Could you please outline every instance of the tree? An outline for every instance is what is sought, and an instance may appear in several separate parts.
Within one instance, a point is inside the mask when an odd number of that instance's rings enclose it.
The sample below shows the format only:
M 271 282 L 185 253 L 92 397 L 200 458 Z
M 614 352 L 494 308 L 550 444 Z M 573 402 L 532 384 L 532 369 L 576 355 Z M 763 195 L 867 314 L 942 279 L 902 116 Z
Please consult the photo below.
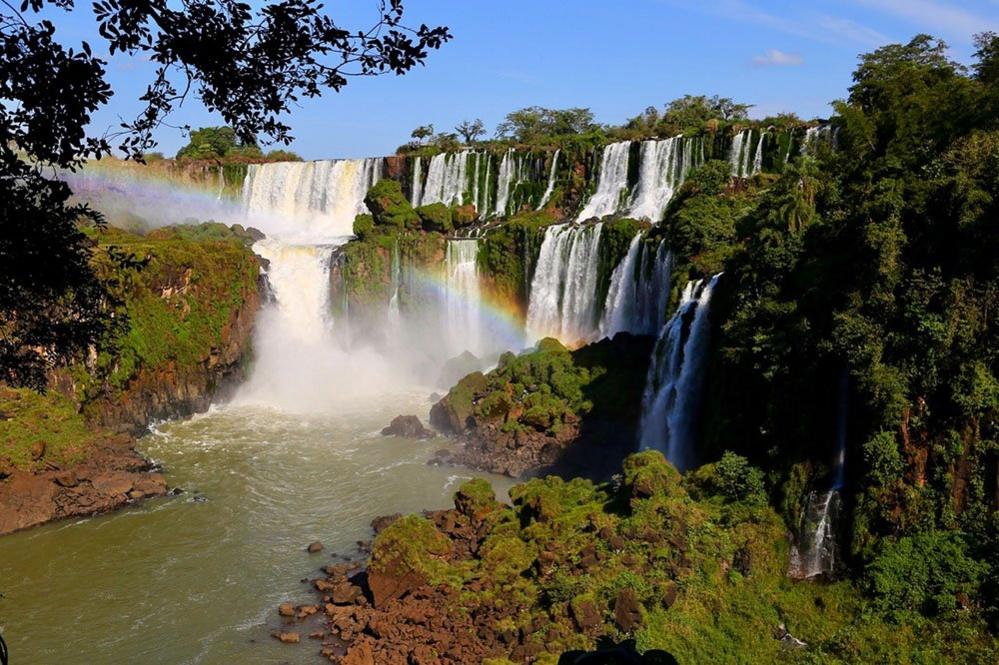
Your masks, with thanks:
M 722 120 L 727 121 L 745 119 L 752 105 L 737 103 L 730 98 L 715 96 L 689 95 L 676 99 L 667 104 L 661 119 L 662 123 L 670 127 L 672 131 L 682 131 L 686 129 L 701 128 L 710 120 Z
M 592 111 L 586 108 L 553 109 L 534 106 L 512 111 L 497 128 L 497 134 L 500 138 L 513 139 L 522 143 L 534 143 L 549 137 L 572 135 L 585 133 L 596 128 Z
M 40 12 L 77 11 L 70 0 L 27 0 L 19 7 L 4 1 L 0 18 L 0 257 L 0 378 L 16 383 L 39 383 L 46 368 L 100 339 L 108 316 L 108 298 L 90 266 L 89 242 L 78 226 L 82 221 L 101 225 L 104 218 L 84 205 L 69 204 L 70 188 L 50 176 L 58 169 L 77 169 L 85 159 L 109 155 L 113 141 L 130 158 L 139 159 L 156 145 L 153 135 L 190 96 L 195 94 L 209 111 L 218 113 L 243 145 L 252 145 L 259 138 L 288 144 L 292 138 L 285 117 L 300 99 L 342 89 L 351 77 L 406 73 L 452 37 L 446 27 L 405 26 L 402 0 L 384 0 L 377 4 L 377 19 L 370 28 L 358 30 L 340 26 L 327 16 L 318 0 L 283 0 L 263 3 L 256 9 L 234 0 L 184 0 L 181 8 L 165 0 L 98 0 L 93 6 L 99 33 L 111 54 L 123 53 L 150 61 L 156 69 L 142 99 L 144 109 L 115 132 L 92 137 L 86 133 L 93 113 L 108 102 L 113 92 L 106 79 L 105 64 L 86 42 L 68 50 L 56 38 L 55 24 L 39 16 Z
M 428 138 L 434 134 L 434 129 L 432 123 L 427 125 L 419 126 L 411 132 L 411 137 L 421 144 Z
M 236 154 L 260 155 L 260 149 L 255 142 L 248 143 L 239 140 L 231 127 L 225 126 L 221 127 L 203 127 L 190 133 L 190 142 L 178 151 L 176 159 L 213 159 L 218 160 Z
M 485 134 L 485 127 L 480 118 L 473 121 L 465 120 L 455 127 L 456 132 L 461 135 L 467 145 L 475 142 L 478 137 Z

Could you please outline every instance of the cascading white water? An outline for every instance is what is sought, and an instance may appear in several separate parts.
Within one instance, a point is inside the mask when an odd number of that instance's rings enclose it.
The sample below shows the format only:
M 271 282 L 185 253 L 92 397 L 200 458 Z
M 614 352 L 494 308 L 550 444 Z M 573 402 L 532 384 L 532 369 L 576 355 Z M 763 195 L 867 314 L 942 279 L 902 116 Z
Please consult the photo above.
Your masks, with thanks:
M 414 164 L 411 189 L 410 201 L 413 206 L 419 206 L 422 194 L 422 157 L 416 157 Z
M 681 471 L 691 468 L 696 461 L 694 446 L 695 427 L 704 377 L 704 362 L 707 349 L 710 299 L 720 274 L 715 276 L 706 284 L 701 281 L 687 284 L 677 311 L 663 327 L 655 346 L 650 364 L 643 401 L 643 410 L 640 431 L 640 448 L 659 450 Z
M 644 233 L 640 232 L 631 240 L 627 254 L 615 268 L 612 274 L 599 331 L 601 337 L 612 337 L 619 332 L 628 332 L 634 334 L 654 334 L 659 330 L 665 316 L 665 309 L 669 294 L 672 257 L 663 240 L 653 249 L 643 241 Z
M 804 153 L 814 152 L 822 143 L 827 143 L 834 149 L 836 148 L 838 127 L 828 123 L 824 123 L 806 129 L 805 136 L 801 146 L 801 152 Z
M 678 136 L 667 139 L 643 141 L 640 148 L 639 178 L 628 214 L 631 217 L 638 219 L 644 218 L 654 222 L 660 221 L 667 205 L 690 171 L 703 163 L 703 139 L 699 137 L 687 138 Z
M 792 577 L 805 579 L 835 572 L 838 560 L 836 527 L 838 523 L 841 504 L 840 494 L 845 478 L 845 457 L 847 441 L 848 375 L 845 371 L 841 374 L 837 410 L 836 442 L 837 446 L 829 489 L 823 492 L 811 491 L 807 498 L 796 543 L 792 546 L 789 572 Z
M 422 189 L 421 197 L 413 202 L 413 206 L 424 205 L 440 202 L 446 205 L 461 205 L 468 185 L 467 168 L 470 151 L 463 151 L 455 153 L 440 153 L 432 157 L 427 172 L 427 177 Z
M 477 265 L 478 240 L 473 239 L 453 239 L 448 241 L 445 256 L 446 302 L 446 324 L 449 352 L 453 357 L 467 350 L 479 357 L 491 349 L 484 348 L 482 332 L 482 316 L 479 279 Z
M 388 323 L 391 330 L 397 335 L 401 326 L 400 297 L 401 275 L 401 261 L 398 237 L 393 242 L 393 249 L 391 262 L 390 275 L 392 282 L 392 293 L 388 305 Z
M 619 208 L 623 198 L 628 189 L 628 166 L 631 141 L 625 141 L 608 144 L 603 150 L 597 188 L 578 216 L 577 221 L 582 221 L 595 217 L 601 217 L 615 213 Z
M 556 172 L 559 157 L 560 153 L 560 149 L 557 149 L 553 157 L 546 188 L 536 210 L 542 210 L 547 203 L 554 189 Z
M 243 198 L 250 221 L 270 236 L 303 242 L 327 242 L 332 238 L 351 235 L 355 216 L 367 210 L 363 200 L 368 191 L 381 177 L 383 159 L 378 158 L 359 160 L 343 160 L 254 164 L 249 166 L 243 189 Z
M 764 146 L 764 139 L 766 135 L 766 132 L 761 132 L 757 145 L 751 171 L 749 174 L 751 176 L 759 173 L 762 169 Z
M 749 130 L 743 130 L 734 136 L 729 153 L 729 162 L 731 169 L 731 175 L 734 177 L 741 177 L 743 174 L 743 168 L 742 167 L 744 146 Z
M 505 153 L 500 165 L 497 177 L 496 205 L 493 214 L 502 216 L 516 211 L 509 209 L 511 205 L 511 197 L 516 187 L 523 179 L 523 159 L 511 148 Z
M 596 299 L 600 231 L 602 224 L 587 226 L 567 224 L 550 226 L 546 229 L 531 286 L 526 326 L 529 341 L 536 341 L 545 337 L 554 337 L 570 345 L 592 339 L 598 329 Z

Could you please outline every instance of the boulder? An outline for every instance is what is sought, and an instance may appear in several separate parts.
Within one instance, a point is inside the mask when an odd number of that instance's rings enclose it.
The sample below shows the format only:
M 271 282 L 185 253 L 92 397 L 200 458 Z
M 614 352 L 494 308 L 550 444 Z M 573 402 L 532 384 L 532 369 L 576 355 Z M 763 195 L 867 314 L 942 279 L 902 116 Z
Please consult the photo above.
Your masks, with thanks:
M 641 620 L 641 605 L 634 590 L 630 588 L 625 588 L 620 590 L 615 601 L 614 609 L 615 623 L 620 630 L 627 633 L 632 632 L 639 624 Z
M 467 205 L 457 206 L 453 211 L 452 221 L 455 227 L 463 227 L 473 225 L 478 218 L 478 214 L 474 204 L 465 204 Z
M 323 550 L 323 544 L 318 541 L 314 541 L 307 546 L 307 551 L 310 553 L 317 553 Z
M 290 644 L 299 643 L 300 639 L 300 634 L 296 632 L 281 632 L 274 635 L 279 641 L 286 644 Z
M 376 535 L 378 534 L 394 522 L 403 516 L 399 513 L 377 517 L 370 523 Z
M 439 202 L 421 206 L 415 210 L 419 216 L 423 230 L 433 232 L 444 233 L 448 233 L 453 230 L 452 215 L 451 209 L 443 203 Z
M 403 194 L 400 183 L 394 180 L 384 179 L 374 185 L 367 194 L 364 200 L 373 217 L 374 225 L 399 230 L 419 228 L 421 223 L 420 217 Z
M 444 363 L 437 383 L 442 386 L 452 386 L 465 376 L 482 369 L 483 363 L 478 357 L 466 350 L 459 355 L 449 359 Z
M 293 617 L 295 614 L 295 609 L 294 605 L 290 602 L 286 602 L 279 605 L 278 610 L 279 615 L 283 617 Z
M 413 415 L 401 415 L 396 417 L 391 421 L 390 425 L 382 429 L 381 433 L 385 436 L 395 436 L 399 437 L 423 439 L 430 438 L 434 436 L 433 432 L 425 427 L 417 416 Z

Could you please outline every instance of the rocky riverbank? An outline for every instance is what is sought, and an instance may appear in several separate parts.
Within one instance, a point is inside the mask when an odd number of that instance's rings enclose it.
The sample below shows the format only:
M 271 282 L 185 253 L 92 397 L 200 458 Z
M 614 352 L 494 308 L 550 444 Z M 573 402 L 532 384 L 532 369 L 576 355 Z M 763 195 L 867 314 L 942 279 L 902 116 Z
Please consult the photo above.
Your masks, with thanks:
M 415 515 L 380 518 L 373 523 L 376 534 L 364 564 L 330 564 L 310 582 L 316 593 L 315 602 L 280 605 L 273 624 L 275 637 L 297 649 L 311 649 L 338 665 L 478 664 L 608 662 L 734 662 L 751 652 L 754 662 L 909 662 L 918 653 L 956 662 L 988 661 L 996 646 L 981 622 L 965 615 L 928 628 L 918 617 L 887 618 L 860 588 L 847 581 L 819 584 L 791 581 L 787 576 L 788 546 L 786 526 L 767 502 L 759 470 L 734 454 L 682 476 L 656 451 L 630 455 L 612 482 L 596 484 L 588 480 L 534 479 L 510 489 L 511 504 L 500 503 L 485 480 L 467 481 L 454 495 L 454 508 Z M 610 644 L 630 659 L 579 661 L 580 654 Z
M 166 491 L 166 482 L 134 449 L 134 441 L 154 420 L 188 415 L 206 409 L 213 399 L 241 380 L 262 291 L 259 261 L 249 249 L 255 235 L 239 227 L 205 224 L 200 226 L 163 228 L 141 236 L 111 228 L 95 235 L 94 264 L 119 300 L 127 325 L 86 359 L 71 359 L 52 370 L 44 393 L 30 388 L 0 385 L 0 534 L 62 518 L 105 512 Z M 107 247 L 131 254 L 135 261 L 125 268 L 105 256 Z
M 13 470 L 0 482 L 0 535 L 64 518 L 84 516 L 108 512 L 147 498 L 164 495 L 167 491 L 166 480 L 149 461 L 134 451 L 132 439 L 127 434 L 98 439 L 91 444 L 86 457 L 82 462 L 66 465 L 49 463 L 41 471 Z

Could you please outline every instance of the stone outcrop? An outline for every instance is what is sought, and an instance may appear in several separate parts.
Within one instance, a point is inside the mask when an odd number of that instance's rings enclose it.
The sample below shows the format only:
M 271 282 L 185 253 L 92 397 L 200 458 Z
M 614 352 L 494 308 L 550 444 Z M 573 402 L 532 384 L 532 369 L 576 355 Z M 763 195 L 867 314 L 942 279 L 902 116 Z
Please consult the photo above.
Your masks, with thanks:
M 417 416 L 413 415 L 401 415 L 394 418 L 389 425 L 381 430 L 381 434 L 385 436 L 392 436 L 408 438 L 424 439 L 433 437 L 434 433 L 425 427 Z
M 108 512 L 146 498 L 163 495 L 168 490 L 165 479 L 149 462 L 132 449 L 132 440 L 127 436 L 117 436 L 95 442 L 84 462 L 63 468 L 56 467 L 40 472 L 16 470 L 0 483 L 0 535 L 60 519 Z

